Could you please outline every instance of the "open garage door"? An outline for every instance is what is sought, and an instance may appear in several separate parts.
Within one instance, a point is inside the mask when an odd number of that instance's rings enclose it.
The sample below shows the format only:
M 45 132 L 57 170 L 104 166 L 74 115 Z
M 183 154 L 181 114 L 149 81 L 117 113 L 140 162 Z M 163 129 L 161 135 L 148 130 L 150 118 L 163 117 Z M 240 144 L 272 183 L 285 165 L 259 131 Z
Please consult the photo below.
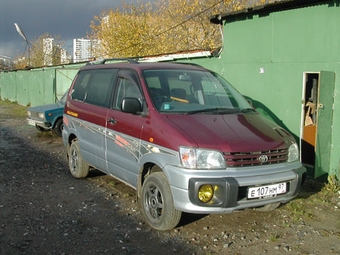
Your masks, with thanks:
M 332 132 L 333 112 L 335 77 L 335 72 L 328 72 L 322 71 L 320 72 L 308 72 L 304 73 L 303 103 L 302 112 L 303 120 L 302 122 L 300 146 L 302 163 L 308 168 L 308 175 L 314 178 L 318 178 L 328 173 L 330 165 L 330 155 Z

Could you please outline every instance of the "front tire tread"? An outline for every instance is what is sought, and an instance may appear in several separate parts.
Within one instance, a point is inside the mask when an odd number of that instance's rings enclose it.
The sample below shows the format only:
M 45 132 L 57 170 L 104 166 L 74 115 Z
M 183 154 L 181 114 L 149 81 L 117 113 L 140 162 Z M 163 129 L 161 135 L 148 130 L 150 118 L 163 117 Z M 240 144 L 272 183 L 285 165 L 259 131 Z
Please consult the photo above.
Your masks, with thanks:
M 153 173 L 146 178 L 144 183 L 142 187 L 142 194 L 141 201 L 142 211 L 145 218 L 150 226 L 158 230 L 168 230 L 172 229 L 177 226 L 181 218 L 182 212 L 178 210 L 174 207 L 173 198 L 171 192 L 170 186 L 166 177 L 163 172 L 157 172 Z

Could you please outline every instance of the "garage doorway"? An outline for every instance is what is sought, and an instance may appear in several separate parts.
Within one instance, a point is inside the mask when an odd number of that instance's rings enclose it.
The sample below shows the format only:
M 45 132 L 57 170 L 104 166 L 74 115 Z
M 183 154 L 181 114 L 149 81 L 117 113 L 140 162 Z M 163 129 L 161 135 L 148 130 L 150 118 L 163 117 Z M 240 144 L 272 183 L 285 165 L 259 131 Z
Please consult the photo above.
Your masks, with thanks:
M 333 109 L 334 95 L 335 72 L 305 72 L 303 79 L 303 96 L 302 101 L 300 146 L 301 150 L 301 162 L 307 167 L 309 177 L 318 178 L 329 171 L 331 137 L 332 135 Z
M 317 121 L 317 117 L 316 107 L 318 99 L 318 93 L 319 73 L 305 73 L 304 91 L 303 106 L 303 112 L 302 114 L 303 118 L 303 122 L 302 124 L 303 128 L 302 132 L 301 151 L 301 159 L 304 164 L 309 166 L 310 168 L 314 168 L 315 160 L 316 131 Z

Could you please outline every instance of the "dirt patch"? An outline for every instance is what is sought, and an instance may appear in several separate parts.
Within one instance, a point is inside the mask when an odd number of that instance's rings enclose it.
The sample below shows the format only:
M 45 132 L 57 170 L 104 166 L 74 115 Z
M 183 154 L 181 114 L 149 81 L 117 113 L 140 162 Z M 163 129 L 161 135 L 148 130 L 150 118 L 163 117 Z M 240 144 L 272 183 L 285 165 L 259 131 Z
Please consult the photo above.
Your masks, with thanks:
M 261 212 L 249 209 L 230 214 L 202 215 L 184 214 L 179 227 L 170 231 L 160 232 L 150 228 L 145 222 L 136 201 L 135 191 L 111 177 L 94 170 L 88 178 L 81 180 L 74 179 L 68 172 L 66 153 L 61 140 L 51 132 L 41 133 L 25 122 L 25 108 L 0 100 L 0 245 L 0 254 L 160 254 L 287 254 L 340 254 L 340 193 L 327 191 L 324 184 L 308 179 L 297 199 L 271 212 Z

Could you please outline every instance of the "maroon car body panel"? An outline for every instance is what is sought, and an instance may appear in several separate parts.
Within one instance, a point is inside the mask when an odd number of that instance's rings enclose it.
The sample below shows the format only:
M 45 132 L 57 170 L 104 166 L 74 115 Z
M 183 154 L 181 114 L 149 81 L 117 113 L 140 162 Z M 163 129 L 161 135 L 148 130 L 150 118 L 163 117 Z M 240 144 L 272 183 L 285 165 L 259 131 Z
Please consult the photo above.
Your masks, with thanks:
M 198 147 L 207 148 L 215 147 L 215 149 L 222 151 L 242 152 L 249 151 L 254 151 L 273 150 L 285 146 L 282 136 L 274 129 L 276 125 L 266 121 L 258 113 L 248 113 L 250 114 L 208 115 L 168 115 L 167 117 L 174 123 L 184 132 L 200 145 Z

